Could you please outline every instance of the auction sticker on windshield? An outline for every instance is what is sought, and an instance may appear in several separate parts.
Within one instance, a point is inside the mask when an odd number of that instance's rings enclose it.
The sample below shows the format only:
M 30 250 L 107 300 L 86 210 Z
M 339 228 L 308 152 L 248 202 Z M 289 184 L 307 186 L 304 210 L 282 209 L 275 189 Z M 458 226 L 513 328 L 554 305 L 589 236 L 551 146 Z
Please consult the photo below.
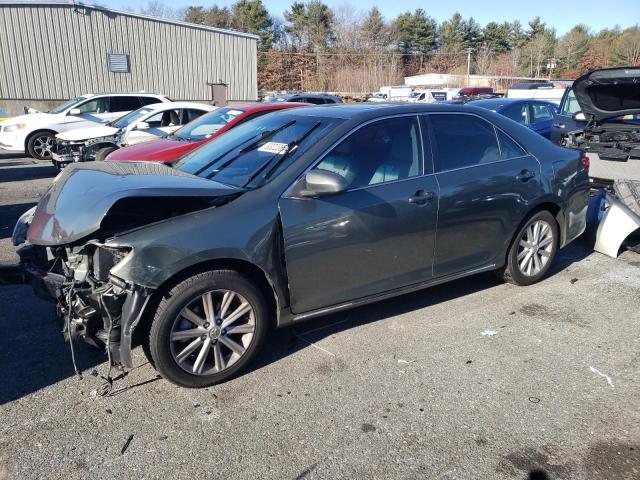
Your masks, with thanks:
M 257 151 L 278 154 L 285 154 L 288 148 L 288 143 L 272 142 L 268 142 L 258 148 Z

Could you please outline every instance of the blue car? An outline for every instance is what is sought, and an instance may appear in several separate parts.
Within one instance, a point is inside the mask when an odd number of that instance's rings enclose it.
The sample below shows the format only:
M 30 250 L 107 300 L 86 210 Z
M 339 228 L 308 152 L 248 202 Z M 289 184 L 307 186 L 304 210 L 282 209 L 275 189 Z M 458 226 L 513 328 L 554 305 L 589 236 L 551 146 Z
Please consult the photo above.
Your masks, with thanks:
M 554 117 L 556 115 L 558 106 L 553 103 L 544 101 L 529 99 L 494 98 L 494 99 L 475 100 L 467 104 L 488 109 L 507 117 L 531 129 L 545 138 L 550 138 Z

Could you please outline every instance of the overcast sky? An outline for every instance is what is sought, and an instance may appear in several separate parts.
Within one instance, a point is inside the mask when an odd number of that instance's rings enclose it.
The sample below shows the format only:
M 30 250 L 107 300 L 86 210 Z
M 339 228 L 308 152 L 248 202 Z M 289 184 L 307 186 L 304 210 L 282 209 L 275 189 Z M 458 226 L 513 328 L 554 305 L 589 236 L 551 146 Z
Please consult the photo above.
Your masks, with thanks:
M 561 35 L 577 23 L 584 23 L 596 31 L 606 27 L 613 28 L 616 24 L 624 28 L 637 24 L 640 20 L 640 0 L 613 0 L 609 2 L 601 0 L 530 0 L 524 1 L 514 0 L 502 1 L 480 0 L 433 1 L 423 0 L 384 1 L 362 0 L 347 2 L 343 0 L 324 0 L 331 8 L 336 8 L 346 3 L 357 9 L 367 10 L 376 4 L 386 18 L 392 18 L 405 11 L 422 8 L 439 22 L 448 18 L 457 10 L 466 18 L 471 16 L 483 25 L 490 21 L 500 21 L 518 19 L 524 24 L 532 18 L 538 15 L 549 25 L 554 26 Z M 193 5 L 210 6 L 216 4 L 220 6 L 233 4 L 232 0 L 214 2 L 205 0 L 164 0 L 165 4 L 177 9 Z M 102 0 L 101 4 L 115 8 L 144 8 L 147 4 L 147 0 Z M 272 14 L 280 16 L 290 7 L 292 0 L 263 0 L 268 9 Z

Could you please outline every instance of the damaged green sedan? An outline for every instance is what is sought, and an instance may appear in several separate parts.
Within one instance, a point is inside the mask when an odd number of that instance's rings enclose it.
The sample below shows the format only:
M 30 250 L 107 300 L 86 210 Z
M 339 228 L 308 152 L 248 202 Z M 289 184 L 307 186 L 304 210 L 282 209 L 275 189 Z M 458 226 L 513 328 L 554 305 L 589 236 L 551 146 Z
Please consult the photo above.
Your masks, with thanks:
M 131 351 L 134 332 L 148 336 L 153 364 L 166 379 L 185 387 L 203 387 L 224 381 L 247 365 L 257 354 L 271 325 L 280 326 L 383 299 L 480 272 L 495 270 L 508 281 L 525 286 L 540 280 L 549 270 L 557 251 L 584 232 L 589 189 L 588 165 L 580 152 L 556 146 L 515 122 L 486 110 L 454 105 L 374 105 L 314 107 L 283 111 L 252 120 L 189 154 L 171 168 L 161 164 L 101 162 L 73 165 L 62 172 L 34 210 L 25 213 L 16 226 L 13 238 L 22 260 L 14 269 L 3 269 L 1 281 L 29 281 L 39 296 L 54 300 L 66 334 L 72 340 L 80 337 L 107 350 L 112 363 L 132 367 Z

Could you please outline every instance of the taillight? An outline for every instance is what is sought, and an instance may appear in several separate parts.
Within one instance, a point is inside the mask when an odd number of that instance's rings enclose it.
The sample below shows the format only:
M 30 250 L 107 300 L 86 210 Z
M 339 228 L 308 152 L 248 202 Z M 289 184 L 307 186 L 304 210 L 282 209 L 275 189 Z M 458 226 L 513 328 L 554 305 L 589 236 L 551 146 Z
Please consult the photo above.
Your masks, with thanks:
M 589 157 L 585 154 L 583 153 L 581 158 L 581 162 L 584 167 L 588 170 L 590 166 L 590 162 Z

